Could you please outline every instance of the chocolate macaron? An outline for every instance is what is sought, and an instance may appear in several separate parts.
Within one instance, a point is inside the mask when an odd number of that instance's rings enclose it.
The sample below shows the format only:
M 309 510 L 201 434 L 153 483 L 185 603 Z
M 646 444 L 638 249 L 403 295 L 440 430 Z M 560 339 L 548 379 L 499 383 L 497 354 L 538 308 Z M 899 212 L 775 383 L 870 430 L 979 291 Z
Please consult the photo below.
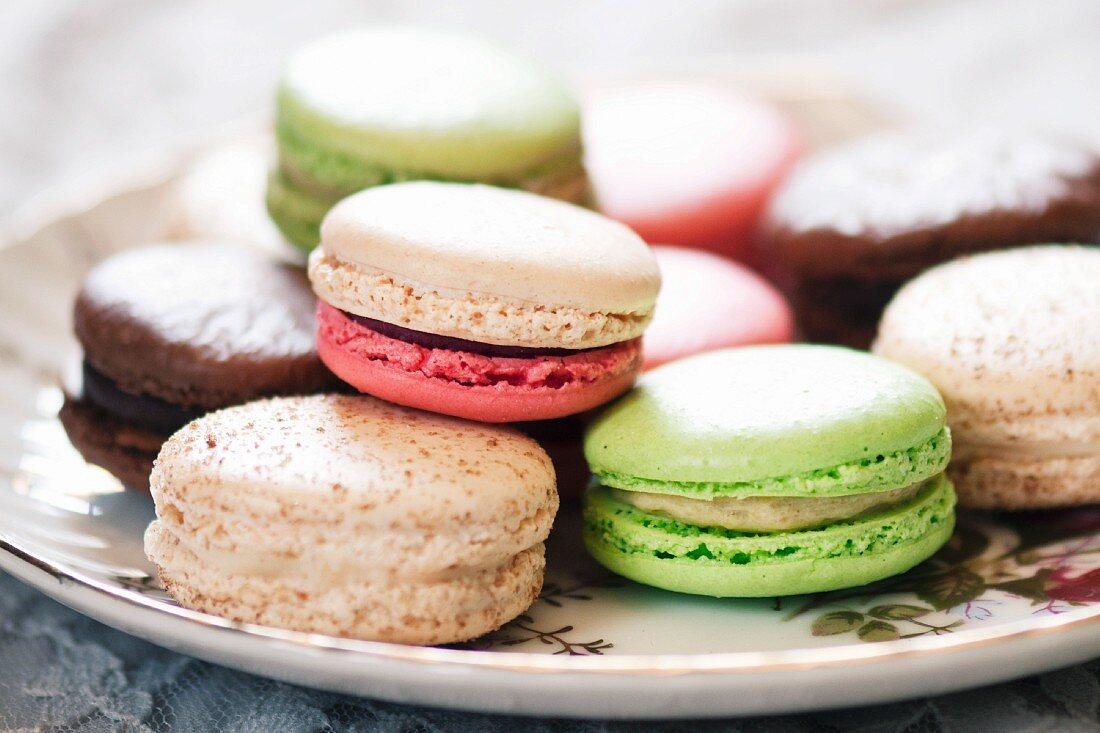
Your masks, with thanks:
M 773 199 L 762 253 L 771 268 L 789 285 L 798 318 L 807 339 L 867 347 L 883 308 L 902 283 L 930 267 L 960 255 L 1051 241 L 1100 242 L 1100 156 L 1084 146 L 1029 134 L 985 129 L 948 137 L 925 131 L 904 131 L 866 139 L 819 155 L 798 166 Z
M 117 254 L 96 266 L 86 277 L 74 307 L 74 329 L 85 354 L 78 384 L 68 385 L 60 418 L 74 445 L 88 461 L 106 468 L 130 488 L 145 489 L 154 459 L 163 442 L 180 427 L 208 411 L 265 396 L 319 392 L 336 383 L 318 358 L 314 346 L 314 301 L 304 272 L 258 253 L 226 244 L 211 243 L 188 245 L 154 245 Z

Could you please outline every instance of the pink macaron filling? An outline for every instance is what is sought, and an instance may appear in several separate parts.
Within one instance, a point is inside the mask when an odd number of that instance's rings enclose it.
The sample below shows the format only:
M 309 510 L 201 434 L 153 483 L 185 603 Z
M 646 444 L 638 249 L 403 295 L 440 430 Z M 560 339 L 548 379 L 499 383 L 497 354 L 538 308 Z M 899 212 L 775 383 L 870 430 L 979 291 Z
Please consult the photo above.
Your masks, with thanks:
M 641 359 L 640 338 L 566 356 L 501 357 L 441 348 L 432 348 L 386 336 L 356 321 L 340 310 L 319 300 L 317 316 L 320 339 L 337 347 L 348 356 L 401 371 L 472 387 L 491 387 L 526 390 L 549 389 L 555 390 L 599 382 L 637 370 Z

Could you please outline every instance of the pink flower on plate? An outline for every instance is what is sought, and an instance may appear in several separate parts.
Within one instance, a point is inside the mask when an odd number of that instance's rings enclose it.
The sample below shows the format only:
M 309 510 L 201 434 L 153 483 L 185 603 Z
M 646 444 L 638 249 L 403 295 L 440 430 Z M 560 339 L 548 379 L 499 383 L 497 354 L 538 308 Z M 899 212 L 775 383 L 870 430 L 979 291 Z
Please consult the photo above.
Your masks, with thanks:
M 1068 577 L 1068 569 L 1058 569 L 1051 574 L 1046 592 L 1049 598 L 1057 600 L 1072 602 L 1100 602 L 1100 567 L 1075 577 Z

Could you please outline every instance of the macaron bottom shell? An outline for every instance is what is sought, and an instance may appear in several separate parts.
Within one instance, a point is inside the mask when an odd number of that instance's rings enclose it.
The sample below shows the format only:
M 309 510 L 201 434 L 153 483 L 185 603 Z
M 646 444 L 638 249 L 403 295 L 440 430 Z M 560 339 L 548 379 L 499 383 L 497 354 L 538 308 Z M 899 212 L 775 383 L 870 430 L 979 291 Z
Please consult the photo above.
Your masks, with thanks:
M 64 403 L 57 415 L 71 443 L 86 461 L 101 467 L 116 477 L 126 487 L 134 491 L 149 492 L 149 477 L 160 446 L 167 439 L 167 435 L 131 426 L 104 412 L 86 400 L 66 394 Z
M 274 577 L 234 574 L 201 559 L 160 522 L 152 523 L 145 534 L 146 552 L 155 564 L 164 587 L 181 605 L 237 621 L 350 638 L 427 645 L 465 641 L 487 634 L 526 610 L 536 599 L 542 586 L 545 561 L 542 543 L 521 552 L 502 565 L 450 578 L 416 581 L 381 574 L 332 583 L 317 577 Z
M 564 357 L 537 357 L 522 359 L 495 358 L 444 349 L 430 349 L 379 334 L 347 318 L 342 312 L 322 302 L 319 307 L 317 346 L 320 358 L 335 375 L 360 391 L 397 404 L 484 422 L 515 422 L 552 419 L 579 413 L 610 401 L 630 388 L 641 365 L 641 349 L 638 340 Z
M 720 597 L 766 597 L 805 594 L 859 586 L 904 572 L 934 554 L 950 537 L 954 527 L 955 496 L 950 480 L 939 475 L 911 501 L 869 516 L 815 530 L 761 534 L 749 534 L 686 525 L 668 517 L 644 512 L 618 501 L 604 487 L 595 487 L 586 492 L 584 504 L 584 540 L 589 553 L 607 569 L 637 582 L 677 592 Z

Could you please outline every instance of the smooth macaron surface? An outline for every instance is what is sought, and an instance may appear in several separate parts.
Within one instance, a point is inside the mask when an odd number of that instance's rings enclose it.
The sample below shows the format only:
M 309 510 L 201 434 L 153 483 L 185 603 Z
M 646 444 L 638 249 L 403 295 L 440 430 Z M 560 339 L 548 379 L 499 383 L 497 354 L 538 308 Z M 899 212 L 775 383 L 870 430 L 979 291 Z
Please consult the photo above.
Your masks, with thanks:
M 1018 508 L 1065 505 L 1100 500 L 1100 338 L 1100 249 L 1086 247 L 1049 245 L 978 255 L 936 267 L 904 286 L 886 309 L 873 350 L 926 375 L 944 394 L 959 457 L 952 466 L 962 501 L 979 507 Z
M 176 433 L 163 447 L 150 483 L 158 517 L 146 534 L 146 549 L 170 591 L 187 606 L 241 620 L 362 638 L 428 643 L 464 640 L 485 633 L 522 611 L 536 596 L 542 580 L 542 543 L 550 529 L 558 504 L 552 465 L 538 445 L 518 432 L 410 410 L 369 397 L 327 395 L 259 401 L 209 414 Z
M 718 84 L 699 81 L 649 81 L 594 91 L 584 106 L 585 159 L 600 210 L 626 223 L 649 242 L 702 247 L 737 257 L 746 254 L 747 237 L 773 188 L 796 158 L 801 146 L 795 126 L 781 111 L 767 103 Z
M 416 178 L 479 180 L 516 184 L 545 166 L 579 161 L 579 107 L 565 87 L 545 71 L 483 41 L 450 32 L 377 25 L 348 31 L 314 41 L 297 52 L 286 65 L 277 98 L 278 133 L 281 147 L 294 167 L 302 167 L 316 184 L 357 189 L 369 185 L 372 168 L 379 183 Z
M 788 342 L 793 338 L 793 315 L 783 296 L 769 283 L 747 268 L 729 259 L 700 250 L 659 245 L 652 247 L 662 274 L 662 283 L 654 318 L 646 331 L 643 347 L 645 356 L 644 369 L 650 369 L 672 360 L 716 349 L 756 344 Z
M 942 400 L 928 381 L 911 370 L 863 352 L 825 346 L 775 345 L 722 350 L 683 359 L 645 373 L 634 390 L 602 413 L 585 433 L 585 455 L 596 479 L 583 497 L 584 541 L 591 555 L 607 568 L 635 581 L 674 591 L 724 597 L 759 597 L 812 593 L 861 585 L 906 571 L 935 552 L 949 538 L 953 528 L 955 496 L 944 471 L 952 449 Z
M 701 497 L 722 496 L 840 495 L 904 485 L 941 471 L 950 453 L 950 438 L 944 433 L 945 406 L 930 382 L 907 368 L 864 353 L 832 347 L 801 345 L 775 345 L 716 351 L 676 361 L 644 374 L 630 393 L 606 410 L 590 427 L 585 438 L 585 455 L 593 471 L 604 483 L 621 488 Z

